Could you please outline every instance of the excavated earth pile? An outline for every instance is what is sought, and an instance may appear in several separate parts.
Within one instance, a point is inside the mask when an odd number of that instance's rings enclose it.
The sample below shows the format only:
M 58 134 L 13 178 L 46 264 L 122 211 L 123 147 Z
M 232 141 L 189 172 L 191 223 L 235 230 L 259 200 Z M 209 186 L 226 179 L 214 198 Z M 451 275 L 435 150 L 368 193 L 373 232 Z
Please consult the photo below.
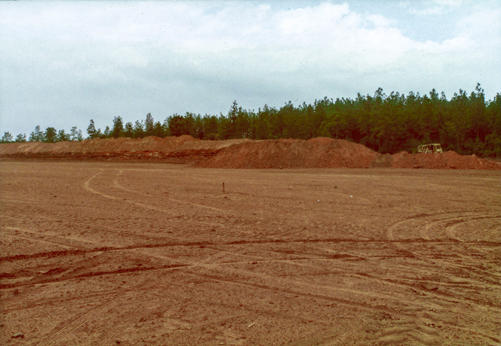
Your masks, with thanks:
M 201 141 L 185 134 L 185 136 L 161 138 L 153 136 L 142 139 L 118 138 L 85 140 L 81 142 L 68 142 L 48 143 L 36 142 L 4 144 L 0 146 L 0 157 L 9 158 L 68 159 L 119 160 L 166 160 L 170 163 L 193 161 L 212 156 L 224 147 L 247 141 L 247 139 L 239 139 L 223 141 Z
M 423 168 L 438 169 L 442 168 L 451 169 L 501 169 L 501 163 L 488 160 L 481 159 L 474 155 L 468 156 L 459 154 L 453 151 L 448 151 L 442 154 L 417 154 L 413 155 L 406 152 L 399 153 L 392 156 L 392 162 L 391 167 L 398 168 Z
M 404 152 L 393 155 L 382 155 L 362 145 L 343 140 L 327 138 L 317 138 L 306 141 L 293 139 L 262 140 L 239 139 L 216 141 L 201 140 L 186 136 L 162 138 L 150 137 L 139 139 L 122 138 L 116 139 L 97 139 L 74 142 L 43 143 L 39 142 L 0 144 L 0 159 L 23 159 L 30 158 L 41 159 L 112 160 L 149 160 L 173 163 L 193 163 L 196 167 L 213 168 L 373 168 L 377 167 L 447 169 L 501 169 L 501 163 L 483 159 L 473 156 L 464 156 L 451 151 L 441 154 L 411 154 Z
M 270 140 L 239 143 L 228 147 L 209 159 L 198 163 L 197 167 L 220 168 L 320 168 L 324 167 L 335 168 L 347 167 L 352 168 L 369 168 L 379 154 L 362 145 L 342 140 L 336 140 L 328 138 L 317 138 L 306 141 L 302 140 Z

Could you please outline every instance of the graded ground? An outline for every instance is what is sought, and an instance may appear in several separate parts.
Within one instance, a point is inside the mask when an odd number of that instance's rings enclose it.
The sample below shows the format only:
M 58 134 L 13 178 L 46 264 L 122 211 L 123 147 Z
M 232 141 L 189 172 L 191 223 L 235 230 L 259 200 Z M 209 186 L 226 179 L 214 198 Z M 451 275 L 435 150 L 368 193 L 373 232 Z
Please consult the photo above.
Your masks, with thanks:
M 160 163 L 3 160 L 0 164 L 1 246 L 0 269 L 0 345 L 428 345 L 499 345 L 501 341 L 501 275 L 499 268 L 501 241 L 501 205 L 500 174 L 497 170 L 357 169 L 210 169 Z

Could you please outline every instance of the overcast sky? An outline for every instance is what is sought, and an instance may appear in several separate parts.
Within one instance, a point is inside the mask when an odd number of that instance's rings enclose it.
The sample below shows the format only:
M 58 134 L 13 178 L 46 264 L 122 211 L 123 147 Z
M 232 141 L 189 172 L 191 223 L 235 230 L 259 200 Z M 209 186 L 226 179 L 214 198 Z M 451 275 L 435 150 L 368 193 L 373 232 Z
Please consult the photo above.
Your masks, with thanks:
M 445 92 L 448 99 L 461 89 L 471 93 L 480 82 L 490 100 L 501 90 L 501 6 L 499 1 L 436 0 L 422 1 L 232 1 L 228 2 L 164 1 L 136 2 L 131 1 L 37 2 L 0 1 L 0 137 L 5 132 L 30 134 L 38 124 L 43 130 L 50 126 L 68 131 L 74 125 L 85 133 L 91 118 L 102 130 L 116 116 L 122 116 L 125 122 L 143 119 L 148 112 L 163 123 L 167 116 L 189 112 L 214 115 L 227 114 L 234 99 L 243 109 L 257 110 L 267 104 L 278 109 L 290 100 L 296 105 L 322 98 L 356 98 L 358 92 L 372 95 L 379 86 L 388 94 L 394 91 L 406 94 L 410 91 L 427 93 L 432 89 Z

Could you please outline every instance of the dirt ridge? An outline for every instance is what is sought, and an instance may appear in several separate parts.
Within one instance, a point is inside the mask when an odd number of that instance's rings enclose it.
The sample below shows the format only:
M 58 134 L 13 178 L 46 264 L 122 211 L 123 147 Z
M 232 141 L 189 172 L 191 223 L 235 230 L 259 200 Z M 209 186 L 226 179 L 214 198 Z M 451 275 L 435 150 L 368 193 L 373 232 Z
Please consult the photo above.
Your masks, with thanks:
M 325 138 L 316 138 L 308 140 L 291 139 L 265 140 L 236 139 L 211 141 L 196 139 L 187 135 L 182 136 L 162 138 L 152 136 L 141 139 L 119 138 L 85 140 L 81 142 L 66 142 L 50 143 L 34 142 L 1 144 L 0 149 L 0 158 L 29 159 L 119 160 L 142 160 L 165 161 L 172 163 L 193 163 L 195 167 L 210 168 L 373 168 L 381 167 L 394 168 L 461 169 L 501 169 L 501 163 L 478 158 L 474 155 L 468 156 L 460 155 L 453 151 L 449 151 L 442 154 L 411 154 L 407 152 L 401 152 L 394 155 L 380 154 L 362 145 L 344 140 Z

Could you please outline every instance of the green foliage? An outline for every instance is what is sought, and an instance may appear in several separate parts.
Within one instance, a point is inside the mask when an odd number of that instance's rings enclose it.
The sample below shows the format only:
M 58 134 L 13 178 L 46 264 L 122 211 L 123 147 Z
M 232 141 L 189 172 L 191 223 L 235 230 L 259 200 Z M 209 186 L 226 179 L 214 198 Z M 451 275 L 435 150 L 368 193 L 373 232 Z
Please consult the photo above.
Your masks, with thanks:
M 58 136 L 57 130 L 53 127 L 47 127 L 43 137 L 43 142 L 49 143 L 53 143 L 57 141 L 58 141 L 58 139 L 57 134 Z
M 94 120 L 92 119 L 91 118 L 90 123 L 87 129 L 88 137 L 90 139 L 92 139 L 100 137 L 100 130 L 96 130 Z
M 58 131 L 57 136 L 55 141 L 57 142 L 62 141 L 69 141 L 70 139 L 70 134 L 65 133 L 65 130 L 63 129 Z
M 25 142 L 27 141 L 26 137 L 26 134 L 18 134 L 16 137 L 15 142 Z
M 123 136 L 129 138 L 133 138 L 134 134 L 134 130 L 133 125 L 131 122 L 129 122 L 125 124 L 125 128 L 123 134 Z
M 31 142 L 40 141 L 40 142 L 44 140 L 44 135 L 42 131 L 41 132 L 41 127 L 38 125 L 37 125 L 34 131 L 30 133 L 29 141 Z
M 207 115 L 202 118 L 201 117 L 202 125 L 201 123 L 202 128 L 201 135 L 202 133 L 202 138 L 200 139 L 216 140 L 218 137 L 218 118 L 215 116 L 211 116 Z
M 75 126 L 73 126 L 70 131 L 69 140 L 72 141 L 82 141 L 83 139 L 82 131 L 80 130 Z
M 111 132 L 111 137 L 116 138 L 122 137 L 124 131 L 122 118 L 120 116 L 113 118 L 113 126 Z
M 146 116 L 146 118 L 144 124 L 145 135 L 148 136 L 152 136 L 154 133 L 154 120 L 150 112 Z
M 111 130 L 109 126 L 106 126 L 106 127 L 103 134 L 99 137 L 103 139 L 107 138 L 110 138 L 112 134 Z
M 167 123 L 168 127 L 170 130 L 170 134 L 173 136 L 179 136 L 183 135 L 188 134 L 188 131 L 185 118 L 177 114 L 174 115 L 167 118 Z
M 160 122 L 156 122 L 153 127 L 153 130 L 152 135 L 155 136 L 162 138 L 166 137 L 167 135 L 164 127 Z
M 141 138 L 145 137 L 145 135 L 144 126 L 142 121 L 137 120 L 134 125 L 133 130 L 133 138 Z
M 48 143 L 52 143 L 64 141 L 83 141 L 82 131 L 75 126 L 71 127 L 70 133 L 66 133 L 64 129 L 58 131 L 53 127 L 47 127 L 44 133 L 41 129 L 39 125 L 37 125 L 34 131 L 30 133 L 28 141 L 31 142 L 39 141 Z M 26 142 L 26 134 L 18 134 L 15 140 L 17 142 Z M 99 133 L 96 130 L 95 132 L 94 123 L 92 119 L 88 129 L 89 137 L 91 133 Z
M 4 134 L 0 141 L 0 143 L 9 143 L 13 142 L 13 137 L 11 133 L 9 132 L 4 132 Z
M 218 138 L 221 139 L 248 138 L 252 138 L 252 121 L 253 113 L 242 109 L 242 107 L 239 107 L 236 101 L 234 101 L 227 116 L 221 114 L 219 118 L 218 131 Z

